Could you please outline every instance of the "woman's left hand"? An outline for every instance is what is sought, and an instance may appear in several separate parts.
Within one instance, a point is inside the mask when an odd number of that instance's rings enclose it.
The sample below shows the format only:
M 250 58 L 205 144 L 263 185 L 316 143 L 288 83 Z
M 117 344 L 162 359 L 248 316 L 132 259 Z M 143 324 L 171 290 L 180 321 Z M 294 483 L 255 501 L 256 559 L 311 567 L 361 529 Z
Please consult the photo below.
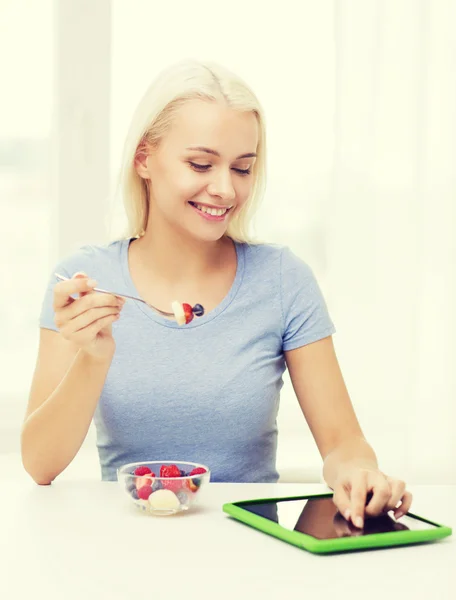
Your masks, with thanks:
M 333 500 L 340 513 L 344 516 L 347 521 L 351 520 L 356 527 L 363 528 L 365 516 L 371 517 L 393 511 L 395 519 L 398 519 L 409 511 L 412 501 L 412 494 L 406 490 L 405 482 L 388 476 L 374 468 L 367 468 L 347 463 L 340 471 L 334 489 Z

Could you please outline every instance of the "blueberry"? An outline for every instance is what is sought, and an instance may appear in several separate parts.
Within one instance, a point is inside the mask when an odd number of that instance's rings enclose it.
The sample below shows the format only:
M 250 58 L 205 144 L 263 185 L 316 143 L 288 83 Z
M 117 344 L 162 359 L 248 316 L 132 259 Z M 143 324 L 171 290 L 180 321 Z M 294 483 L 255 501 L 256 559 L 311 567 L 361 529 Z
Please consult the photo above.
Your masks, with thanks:
M 135 488 L 136 490 L 136 484 L 134 481 L 132 482 L 127 483 L 126 489 L 130 494 Z
M 139 498 L 138 493 L 136 489 L 136 486 L 131 492 L 131 496 L 132 496 L 134 500 L 138 500 Z
M 158 490 L 163 488 L 162 482 L 161 481 L 156 479 L 153 484 L 152 487 L 152 491 L 154 492 Z
M 183 477 L 187 476 L 187 473 L 182 469 L 181 468 L 180 473 L 181 477 Z
M 178 498 L 180 503 L 183 504 L 187 504 L 188 502 L 188 496 L 184 491 L 180 491 L 176 493 L 177 498 Z
M 199 317 L 204 315 L 204 310 L 203 306 L 199 304 L 195 304 L 192 309 L 192 311 L 195 315 L 195 316 Z

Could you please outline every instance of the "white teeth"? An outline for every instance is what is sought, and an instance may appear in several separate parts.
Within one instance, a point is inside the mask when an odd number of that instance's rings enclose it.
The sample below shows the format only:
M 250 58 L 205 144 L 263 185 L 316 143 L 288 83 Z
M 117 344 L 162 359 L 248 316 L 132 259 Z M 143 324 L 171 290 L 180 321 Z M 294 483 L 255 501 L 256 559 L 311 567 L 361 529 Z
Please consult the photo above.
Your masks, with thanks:
M 227 211 L 229 209 L 219 209 L 207 207 L 202 205 L 197 204 L 195 205 L 200 211 L 204 212 L 213 216 L 220 216 L 224 215 Z

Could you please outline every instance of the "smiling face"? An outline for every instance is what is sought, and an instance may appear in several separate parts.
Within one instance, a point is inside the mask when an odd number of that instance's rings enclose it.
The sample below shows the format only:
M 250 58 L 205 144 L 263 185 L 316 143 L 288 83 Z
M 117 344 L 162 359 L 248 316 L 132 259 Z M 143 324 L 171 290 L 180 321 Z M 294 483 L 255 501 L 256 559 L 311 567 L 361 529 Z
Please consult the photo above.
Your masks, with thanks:
M 258 125 L 256 117 L 252 112 L 239 112 L 219 103 L 193 100 L 180 107 L 175 116 L 171 127 L 156 149 L 150 149 L 147 155 L 138 155 L 134 165 L 139 175 L 148 181 L 150 192 L 150 217 L 148 225 L 154 228 L 164 224 L 202 241 L 216 241 L 226 233 L 230 219 L 244 206 L 250 195 L 254 182 L 253 168 L 258 140 Z

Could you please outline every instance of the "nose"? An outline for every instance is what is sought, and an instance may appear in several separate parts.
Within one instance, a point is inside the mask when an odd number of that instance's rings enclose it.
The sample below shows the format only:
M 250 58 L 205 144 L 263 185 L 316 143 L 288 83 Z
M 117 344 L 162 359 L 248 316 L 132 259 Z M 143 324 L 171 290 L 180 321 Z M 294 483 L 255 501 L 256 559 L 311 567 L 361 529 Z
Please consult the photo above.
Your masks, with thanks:
M 208 193 L 212 196 L 216 196 L 223 200 L 223 202 L 228 203 L 232 202 L 236 195 L 236 193 L 233 185 L 231 173 L 221 172 L 214 174 L 211 182 L 207 188 Z

